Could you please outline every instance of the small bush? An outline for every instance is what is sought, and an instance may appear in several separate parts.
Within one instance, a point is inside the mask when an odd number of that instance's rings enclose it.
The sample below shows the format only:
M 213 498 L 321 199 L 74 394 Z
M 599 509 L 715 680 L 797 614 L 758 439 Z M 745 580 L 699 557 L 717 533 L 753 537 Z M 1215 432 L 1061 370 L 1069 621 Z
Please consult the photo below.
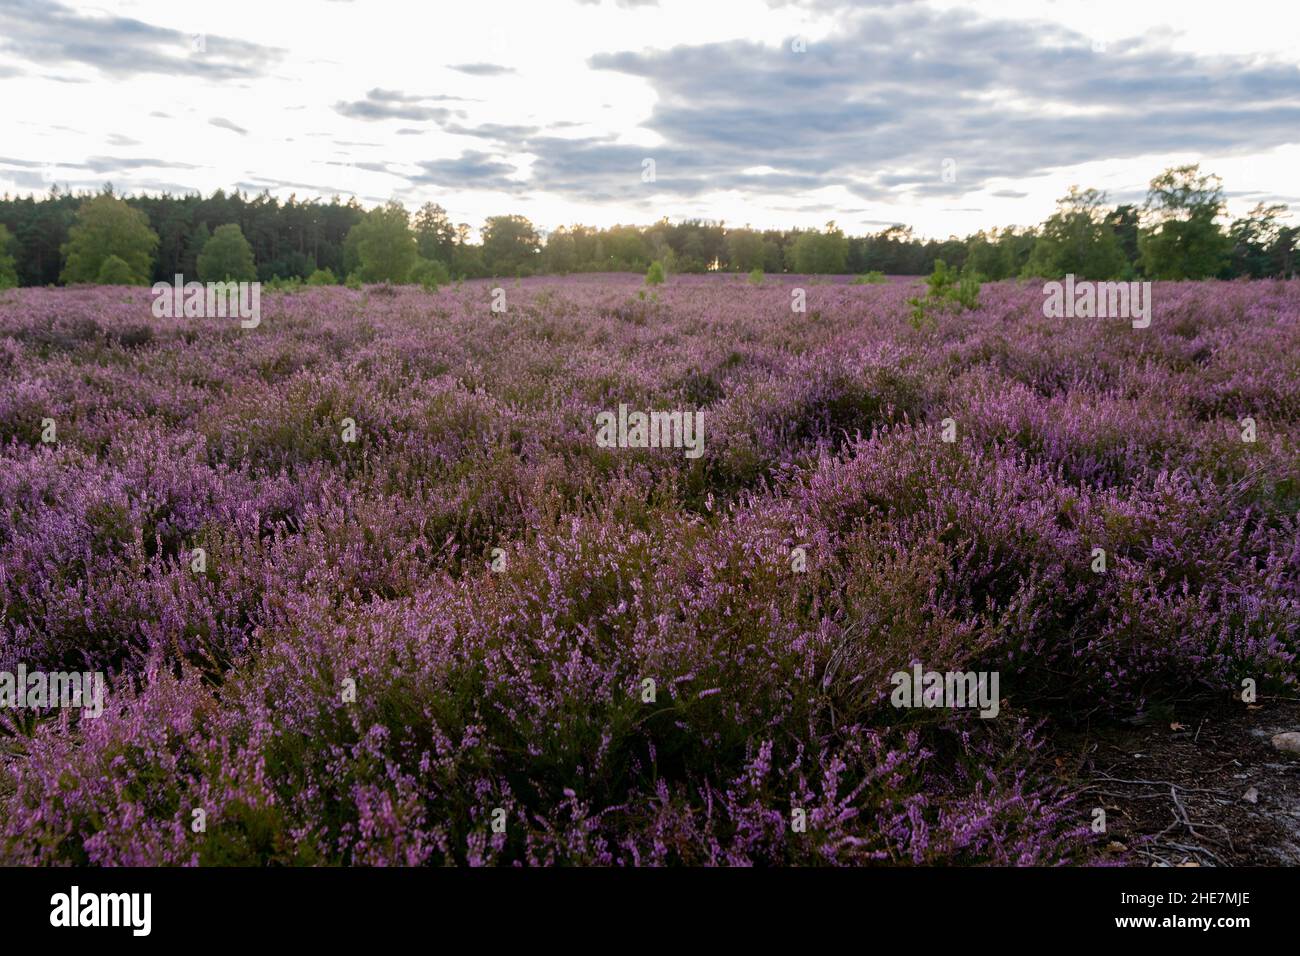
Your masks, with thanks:
M 318 269 L 311 273 L 306 282 L 307 286 L 312 287 L 336 285 L 339 281 L 331 269 Z
M 451 282 L 451 276 L 446 266 L 438 260 L 426 259 L 421 259 L 412 269 L 410 277 L 411 281 L 421 286 L 425 291 L 432 292 Z
M 854 279 L 853 285 L 867 285 L 884 284 L 888 281 L 883 272 L 877 271 L 871 271 Z
M 646 274 L 645 281 L 647 285 L 656 285 L 664 283 L 665 279 L 665 275 L 662 263 L 657 260 L 652 262 Z
M 277 276 L 264 283 L 265 288 L 269 291 L 282 292 L 292 292 L 297 291 L 303 287 L 303 280 L 297 276 L 293 276 L 283 277 Z
M 944 260 L 936 259 L 933 273 L 926 280 L 928 292 L 924 298 L 916 297 L 906 300 L 912 306 L 911 323 L 916 328 L 935 320 L 935 313 L 954 308 L 972 310 L 977 308 L 981 282 L 979 274 L 969 271 L 959 273 L 949 268 Z

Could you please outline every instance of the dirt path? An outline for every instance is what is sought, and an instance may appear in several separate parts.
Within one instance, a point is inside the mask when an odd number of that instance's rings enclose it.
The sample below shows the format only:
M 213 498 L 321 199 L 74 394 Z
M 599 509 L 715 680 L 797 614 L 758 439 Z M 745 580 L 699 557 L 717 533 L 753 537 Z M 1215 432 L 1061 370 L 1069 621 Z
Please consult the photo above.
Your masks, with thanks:
M 1078 789 L 1089 820 L 1095 807 L 1104 808 L 1108 841 L 1097 857 L 1141 865 L 1187 866 L 1300 865 L 1300 756 L 1279 751 L 1270 744 L 1273 734 L 1300 729 L 1300 700 L 1263 698 L 1256 705 L 1233 704 L 1177 710 L 1130 725 L 1109 725 L 1059 736 L 1058 766 Z

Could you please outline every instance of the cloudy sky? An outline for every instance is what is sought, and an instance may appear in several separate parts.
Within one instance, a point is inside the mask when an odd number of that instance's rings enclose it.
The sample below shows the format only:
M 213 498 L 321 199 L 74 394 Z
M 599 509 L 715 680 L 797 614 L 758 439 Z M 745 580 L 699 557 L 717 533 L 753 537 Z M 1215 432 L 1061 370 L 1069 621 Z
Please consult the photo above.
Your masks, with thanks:
M 50 184 L 93 189 L 110 180 L 120 192 L 232 189 L 298 196 L 356 195 L 368 205 L 396 197 L 412 208 L 430 199 L 476 227 L 489 214 L 521 212 L 544 229 L 575 221 L 598 225 L 695 216 L 757 226 L 818 226 L 832 219 L 853 233 L 902 222 L 931 237 L 1040 221 L 1072 183 L 1106 189 L 1113 201 L 1141 201 L 1148 180 L 1168 164 L 1192 161 L 1223 176 L 1234 215 L 1262 200 L 1300 204 L 1300 6 L 1275 0 L 1198 3 L 1191 0 L 1026 0 L 839 3 L 828 0 L 357 0 L 177 2 L 173 0 L 106 0 L 89 3 L 0 0 L 0 192 L 45 192 Z

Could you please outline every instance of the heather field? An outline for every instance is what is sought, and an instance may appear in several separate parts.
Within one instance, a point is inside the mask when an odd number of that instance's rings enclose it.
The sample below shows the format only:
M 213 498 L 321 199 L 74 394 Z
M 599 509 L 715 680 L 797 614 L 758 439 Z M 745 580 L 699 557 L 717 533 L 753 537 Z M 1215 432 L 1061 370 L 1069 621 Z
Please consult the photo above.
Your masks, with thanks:
M 20 288 L 0 296 L 0 669 L 104 671 L 112 681 L 101 716 L 0 709 L 0 862 L 13 864 L 834 865 L 1145 863 L 1140 845 L 1093 832 L 1086 760 L 1061 749 L 1084 727 L 1120 727 L 1189 702 L 1234 703 L 1250 681 L 1262 699 L 1300 696 L 1300 281 L 1155 282 L 1149 329 L 1118 319 L 1044 319 L 1042 283 L 986 283 L 977 308 L 912 319 L 917 279 L 856 286 L 844 279 L 675 275 L 652 293 L 637 274 L 469 281 L 434 292 L 377 286 L 264 294 L 257 328 L 220 318 L 154 319 L 147 287 Z M 703 411 L 703 454 L 598 445 L 596 417 L 618 408 Z M 921 668 L 999 674 L 998 713 L 892 705 L 890 674 Z M 791 311 L 793 288 L 806 288 L 807 312 Z

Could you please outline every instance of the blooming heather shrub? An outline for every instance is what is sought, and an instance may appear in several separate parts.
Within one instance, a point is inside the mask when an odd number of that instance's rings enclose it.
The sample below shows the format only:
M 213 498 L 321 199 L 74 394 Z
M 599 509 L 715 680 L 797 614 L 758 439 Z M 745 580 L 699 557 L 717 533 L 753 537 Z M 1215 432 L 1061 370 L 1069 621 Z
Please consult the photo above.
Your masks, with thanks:
M 256 331 L 222 319 L 152 319 L 147 289 L 17 289 L 0 301 L 0 668 L 99 668 L 114 681 L 102 718 L 0 713 L 0 861 L 56 864 L 641 864 L 1066 863 L 1088 855 L 1087 819 L 1042 759 L 1044 735 L 1079 716 L 1123 716 L 1170 698 L 1233 692 L 1244 678 L 1294 694 L 1300 633 L 1300 282 L 1155 283 L 1152 327 L 1135 331 L 1126 321 L 1044 319 L 1037 286 L 985 284 L 976 307 L 915 327 L 907 320 L 915 283 L 860 284 L 773 274 L 759 287 L 730 277 L 681 275 L 642 299 L 640 275 L 525 279 L 509 284 L 507 313 L 490 311 L 492 281 L 441 289 L 317 287 L 266 295 Z M 889 675 L 918 663 L 935 670 L 998 670 L 1002 714 L 891 707 Z M 596 446 L 595 415 L 616 406 L 705 412 L 704 453 Z M 790 313 L 793 287 L 806 289 L 808 313 Z M 1106 573 L 1091 570 L 1092 548 L 1107 551 Z M 1242 417 L 1256 420 L 1257 441 L 1242 441 Z M 208 814 L 205 832 L 189 827 L 196 807 Z

